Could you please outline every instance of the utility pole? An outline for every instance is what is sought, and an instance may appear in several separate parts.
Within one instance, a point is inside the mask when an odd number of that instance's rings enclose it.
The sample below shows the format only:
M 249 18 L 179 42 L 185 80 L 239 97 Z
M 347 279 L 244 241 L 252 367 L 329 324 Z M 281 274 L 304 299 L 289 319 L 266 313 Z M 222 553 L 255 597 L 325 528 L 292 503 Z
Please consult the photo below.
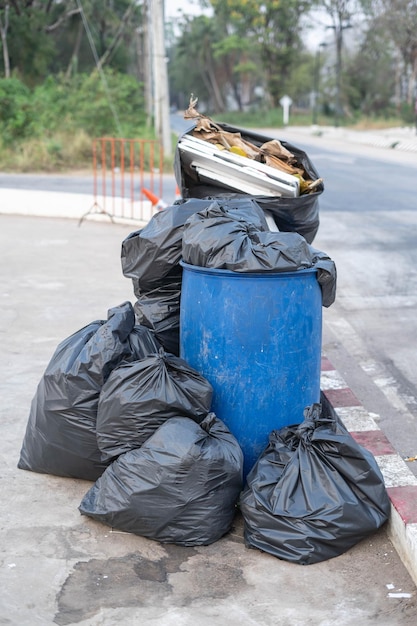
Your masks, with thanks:
M 153 115 L 152 88 L 152 70 L 150 36 L 150 26 L 149 9 L 148 4 L 144 1 L 143 8 L 143 20 L 141 28 L 137 28 L 138 54 L 138 58 L 140 61 L 140 80 L 142 80 L 144 84 L 144 94 L 146 117 L 146 125 L 151 127 Z
M 321 61 L 320 56 L 321 49 L 327 46 L 327 43 L 321 42 L 318 47 L 316 53 L 315 59 L 314 78 L 313 101 L 312 120 L 312 124 L 315 125 L 317 124 L 317 120 L 319 104 L 320 90 Z
M 339 119 L 341 115 L 341 84 L 342 62 L 343 31 L 343 27 L 341 23 L 335 30 L 336 46 L 336 92 L 335 115 L 335 126 L 339 126 Z
M 154 121 L 155 131 L 162 144 L 165 155 L 171 155 L 172 150 L 169 111 L 169 94 L 167 68 L 167 59 L 165 49 L 164 16 L 164 5 L 163 0 L 148 0 L 148 10 L 150 21 L 150 35 L 152 59 L 152 76 L 154 108 Z
M 4 25 L 0 16 L 0 32 L 3 50 L 4 69 L 5 77 L 6 79 L 10 78 L 10 62 L 8 46 L 7 38 L 7 34 L 9 26 L 9 3 L 6 3 L 4 10 Z
M 333 29 L 335 34 L 336 52 L 336 91 L 335 114 L 335 125 L 337 128 L 342 113 L 341 100 L 341 90 L 342 68 L 342 59 L 343 37 L 343 31 L 353 26 L 349 23 L 343 23 L 343 20 L 340 18 L 339 22 L 332 26 L 326 27 Z

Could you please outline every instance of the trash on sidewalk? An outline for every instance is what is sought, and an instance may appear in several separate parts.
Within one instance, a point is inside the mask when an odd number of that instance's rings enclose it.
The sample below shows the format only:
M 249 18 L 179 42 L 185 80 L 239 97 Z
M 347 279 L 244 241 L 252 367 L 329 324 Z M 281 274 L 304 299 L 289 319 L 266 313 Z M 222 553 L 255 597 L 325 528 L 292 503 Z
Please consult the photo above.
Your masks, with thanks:
M 178 141 L 175 166 L 182 197 L 152 217 L 146 227 L 129 235 L 121 244 L 122 274 L 131 279 L 136 303 L 127 302 L 108 311 L 108 321 L 96 320 L 59 344 L 38 387 L 32 405 L 18 466 L 22 469 L 96 481 L 80 503 L 80 513 L 122 530 L 160 541 L 189 546 L 211 544 L 231 529 L 239 496 L 244 517 L 246 544 L 295 562 L 310 563 L 337 555 L 377 528 L 388 518 L 389 503 L 375 459 L 358 445 L 335 420 L 320 417 L 314 399 L 306 410 L 305 423 L 266 433 L 255 399 L 249 403 L 251 422 L 261 425 L 261 436 L 270 434 L 270 445 L 257 460 L 243 492 L 245 451 L 233 428 L 213 409 L 215 389 L 209 377 L 184 356 L 180 338 L 184 277 L 189 267 L 232 274 L 235 283 L 245 275 L 251 278 L 297 276 L 298 288 L 285 288 L 285 303 L 274 303 L 274 327 L 269 316 L 259 324 L 252 313 L 257 306 L 264 309 L 262 294 L 252 302 L 246 290 L 233 319 L 239 330 L 243 309 L 249 313 L 241 337 L 252 337 L 257 323 L 262 334 L 258 353 L 240 342 L 234 367 L 244 386 L 243 356 L 259 361 L 264 379 L 269 369 L 273 377 L 262 392 L 269 397 L 274 386 L 285 388 L 293 409 L 296 386 L 307 388 L 291 371 L 313 380 L 313 397 L 320 397 L 321 307 L 333 304 L 336 291 L 336 269 L 333 260 L 310 245 L 318 229 L 318 196 L 325 187 L 306 154 L 293 146 L 209 120 L 193 111 L 188 112 L 198 120 L 193 132 Z M 238 333 L 218 333 L 217 321 L 221 307 L 208 300 L 206 290 L 198 299 L 216 321 L 214 334 L 204 337 L 204 349 L 213 344 L 216 331 L 223 345 Z M 280 383 L 268 344 L 272 334 L 279 339 L 283 353 L 283 378 Z M 215 179 L 235 176 L 235 166 L 245 172 L 234 189 Z M 195 152 L 207 169 L 215 161 L 214 178 L 203 175 Z M 292 361 L 285 352 L 285 335 L 291 338 Z M 239 388 L 235 405 L 242 402 L 247 390 Z M 269 418 L 276 424 L 276 398 Z M 260 395 L 258 373 L 253 379 L 256 394 Z M 263 192 L 266 175 L 272 195 Z M 291 516 L 280 513 L 281 500 Z M 249 193 L 239 190 L 249 180 Z M 312 293 L 307 306 L 304 292 Z M 227 289 L 216 289 L 224 298 Z M 304 308 L 312 308 L 308 318 Z
M 320 403 L 306 408 L 303 421 L 300 425 L 281 429 L 270 433 L 269 444 L 248 476 L 246 486 L 241 495 L 240 505 L 245 525 L 244 533 L 246 545 L 269 553 L 282 559 L 305 565 L 319 562 L 339 555 L 380 528 L 389 518 L 390 502 L 378 464 L 372 454 L 357 443 L 346 429 L 339 423 L 335 415 L 322 415 Z
M 139 448 L 121 455 L 112 463 L 84 497 L 79 508 L 80 512 L 117 529 L 147 537 L 165 543 L 173 543 L 186 546 L 207 545 L 219 539 L 231 529 L 236 510 L 235 506 L 242 487 L 242 470 L 243 456 L 237 441 L 223 423 L 212 412 L 199 424 L 187 417 L 174 417 L 163 423 L 153 435 Z

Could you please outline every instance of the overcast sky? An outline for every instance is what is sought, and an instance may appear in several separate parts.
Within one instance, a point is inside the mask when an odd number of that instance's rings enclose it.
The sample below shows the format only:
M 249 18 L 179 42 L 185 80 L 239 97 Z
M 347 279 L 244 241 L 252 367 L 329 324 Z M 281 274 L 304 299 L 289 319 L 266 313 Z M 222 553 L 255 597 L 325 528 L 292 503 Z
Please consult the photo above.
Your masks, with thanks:
M 197 15 L 202 13 L 202 9 L 199 5 L 198 0 L 165 0 L 165 11 L 166 17 L 177 17 L 180 9 L 184 14 Z

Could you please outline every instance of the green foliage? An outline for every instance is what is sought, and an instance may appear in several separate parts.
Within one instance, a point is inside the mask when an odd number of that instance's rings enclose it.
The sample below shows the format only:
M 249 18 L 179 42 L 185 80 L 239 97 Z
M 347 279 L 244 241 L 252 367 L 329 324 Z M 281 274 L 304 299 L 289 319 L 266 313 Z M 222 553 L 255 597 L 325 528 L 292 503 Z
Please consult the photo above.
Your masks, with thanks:
M 34 2 L 19 7 L 19 13 L 12 9 L 9 14 L 10 21 L 7 40 L 12 71 L 20 77 L 24 77 L 25 84 L 31 86 L 42 80 L 48 71 L 50 60 L 54 53 L 54 43 L 51 37 L 45 36 L 45 28 L 48 18 L 39 2 Z
M 335 47 L 333 41 L 319 57 L 316 50 L 308 52 L 302 43 L 305 32 L 314 22 L 309 9 L 319 7 L 330 16 L 335 27 L 351 17 L 355 27 L 355 9 L 363 11 L 362 27 L 348 32 L 355 37 L 354 45 L 344 37 L 340 71 L 341 85 L 340 100 L 343 110 L 339 123 L 359 124 L 362 119 L 383 123 L 401 114 L 403 123 L 415 124 L 415 116 L 412 104 L 417 12 L 416 3 L 405 0 L 247 0 L 199 0 L 199 6 L 212 9 L 211 13 L 189 16 L 183 13 L 179 22 L 165 25 L 167 38 L 170 42 L 168 67 L 171 103 L 184 110 L 192 93 L 198 97 L 200 112 L 239 126 L 265 127 L 282 125 L 281 97 L 286 93 L 291 97 L 290 124 L 310 124 L 312 119 L 311 96 L 319 83 L 317 112 L 319 124 L 334 123 L 336 92 Z M 152 5 L 128 0 L 83 0 L 81 14 L 78 2 L 57 0 L 31 0 L 27 2 L 9 2 L 9 22 L 2 54 L 9 57 L 12 78 L 4 79 L 9 64 L 0 64 L 0 167 L 10 166 L 26 170 L 35 164 L 37 168 L 72 167 L 90 160 L 92 137 L 109 136 L 152 138 L 152 129 L 147 126 L 142 81 L 150 78 L 144 7 Z M 96 67 L 95 51 L 105 72 L 104 82 Z M 4 25 L 6 2 L 0 2 L 0 16 Z M 322 73 L 315 74 L 319 58 Z
M 184 91 L 198 93 L 213 111 L 218 112 L 226 109 L 221 107 L 215 91 L 220 91 L 224 102 L 231 94 L 240 110 L 248 102 L 254 102 L 254 88 L 266 86 L 273 106 L 278 106 L 280 98 L 288 91 L 293 71 L 297 69 L 302 51 L 301 21 L 313 4 L 313 0 L 261 0 L 210 0 L 214 15 L 209 18 L 200 16 L 192 20 L 188 19 L 182 32 L 178 45 L 182 57 L 188 56 L 189 69 L 183 73 L 181 84 L 189 87 Z M 200 83 L 205 76 L 206 68 L 210 68 L 210 82 L 206 79 L 200 92 Z M 199 77 L 193 78 L 193 67 L 199 64 Z M 211 48 L 212 58 L 210 63 L 203 52 Z M 198 30 L 197 25 L 204 26 L 204 30 Z M 207 99 L 202 95 L 207 91 Z
M 392 113 L 391 97 L 395 92 L 395 65 L 393 61 L 393 47 L 387 43 L 384 31 L 375 27 L 364 39 L 356 55 L 346 58 L 343 81 L 348 104 L 350 109 L 364 115 L 384 115 Z
M 3 163 L 7 152 L 9 164 L 13 163 L 14 167 L 27 169 L 31 161 L 33 168 L 50 169 L 54 167 L 74 166 L 76 162 L 72 147 L 84 164 L 86 156 L 90 161 L 92 137 L 109 136 L 128 138 L 152 138 L 150 130 L 146 128 L 142 86 L 133 77 L 108 70 L 105 74 L 105 84 L 99 74 L 78 75 L 67 81 L 64 76 L 49 77 L 40 85 L 30 89 L 17 78 L 0 79 L 0 135 L 2 139 Z
M 116 136 L 135 137 L 145 124 L 145 118 L 142 86 L 131 76 L 107 71 L 105 84 L 97 72 L 90 75 L 78 75 L 67 81 L 63 76 L 47 78 L 45 82 L 31 90 L 18 79 L 0 79 L 0 127 L 5 137 L 15 139 L 22 137 L 47 135 L 64 129 L 68 131 L 84 130 L 88 134 L 95 136 L 104 134 Z
M 31 91 L 18 80 L 0 80 L 0 90 L 12 92 L 4 103 L 8 105 L 0 115 L 0 121 L 4 117 L 13 118 L 14 138 L 21 136 L 35 136 L 48 135 L 64 129 L 68 132 L 82 130 L 92 136 L 105 135 L 114 136 L 135 137 L 145 124 L 145 118 L 142 86 L 132 76 L 106 71 L 104 83 L 99 74 L 85 75 L 78 74 L 68 81 L 62 76 L 47 78 L 44 83 L 36 87 Z M 30 112 L 23 117 L 25 111 Z M 24 98 L 25 106 L 21 105 Z
M 24 85 L 21 81 L 16 78 L 0 79 L 0 126 L 1 134 L 5 142 L 11 141 L 17 138 L 22 138 L 28 136 L 31 123 L 33 119 L 33 114 L 30 89 Z
M 28 86 L 40 85 L 49 73 L 56 74 L 70 67 L 79 68 L 85 72 L 94 71 L 95 61 L 91 43 L 95 49 L 99 58 L 106 55 L 106 65 L 122 73 L 130 73 L 132 64 L 136 59 L 136 30 L 141 21 L 142 6 L 129 0 L 83 0 L 83 15 L 79 10 L 76 2 L 62 2 L 62 0 L 32 0 L 28 2 L 10 2 L 7 42 L 11 68 Z M 0 17 L 5 9 L 4 3 L 0 3 Z

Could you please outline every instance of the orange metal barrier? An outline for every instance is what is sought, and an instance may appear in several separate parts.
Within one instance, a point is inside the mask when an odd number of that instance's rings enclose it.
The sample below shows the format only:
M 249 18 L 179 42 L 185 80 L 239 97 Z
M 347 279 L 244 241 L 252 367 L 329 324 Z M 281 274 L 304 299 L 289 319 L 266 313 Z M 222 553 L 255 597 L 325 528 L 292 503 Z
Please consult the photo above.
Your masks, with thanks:
M 159 142 L 152 140 L 104 137 L 93 140 L 93 167 L 94 203 L 90 212 L 107 214 L 110 218 L 119 218 L 142 221 L 147 221 L 160 209 L 149 200 L 149 194 L 145 196 L 144 189 L 151 193 L 154 197 L 162 198 L 163 190 L 163 150 Z

